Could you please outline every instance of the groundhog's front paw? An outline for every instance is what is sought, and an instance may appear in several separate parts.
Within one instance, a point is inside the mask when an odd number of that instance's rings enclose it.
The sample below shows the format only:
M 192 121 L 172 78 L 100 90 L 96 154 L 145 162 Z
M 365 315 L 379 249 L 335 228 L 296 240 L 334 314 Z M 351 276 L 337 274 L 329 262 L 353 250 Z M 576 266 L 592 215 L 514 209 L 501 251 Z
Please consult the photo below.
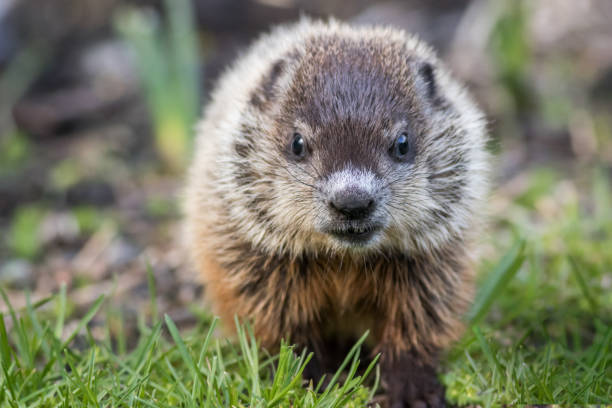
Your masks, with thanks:
M 389 408 L 442 408 L 446 406 L 443 386 L 436 382 L 436 384 L 427 384 L 427 386 L 423 387 L 424 384 L 418 384 L 412 383 L 406 384 L 404 388 L 400 390 L 390 390 L 389 395 Z
M 417 354 L 407 353 L 396 358 L 390 359 L 383 363 L 387 395 L 390 408 L 440 408 L 446 406 L 444 386 L 439 382 L 433 365 L 425 363 Z

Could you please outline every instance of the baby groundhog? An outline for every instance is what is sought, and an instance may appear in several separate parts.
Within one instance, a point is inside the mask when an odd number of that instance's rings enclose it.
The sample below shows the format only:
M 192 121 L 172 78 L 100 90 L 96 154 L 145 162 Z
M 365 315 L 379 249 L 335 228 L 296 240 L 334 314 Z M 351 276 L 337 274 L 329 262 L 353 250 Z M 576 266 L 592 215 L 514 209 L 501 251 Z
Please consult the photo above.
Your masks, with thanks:
M 328 370 L 338 344 L 369 329 L 374 353 L 379 353 L 390 407 L 444 405 L 443 389 L 435 377 L 437 353 L 460 335 L 462 314 L 471 299 L 473 271 L 470 254 L 486 186 L 487 160 L 484 117 L 459 84 L 453 80 L 429 47 L 405 32 L 389 28 L 354 27 L 334 21 L 326 23 L 304 20 L 294 25 L 278 28 L 258 40 L 221 78 L 198 129 L 197 146 L 186 189 L 186 241 L 214 312 L 231 328 L 234 315 L 253 322 L 255 333 L 265 348 L 274 349 L 284 337 L 315 352 L 307 370 L 313 378 Z

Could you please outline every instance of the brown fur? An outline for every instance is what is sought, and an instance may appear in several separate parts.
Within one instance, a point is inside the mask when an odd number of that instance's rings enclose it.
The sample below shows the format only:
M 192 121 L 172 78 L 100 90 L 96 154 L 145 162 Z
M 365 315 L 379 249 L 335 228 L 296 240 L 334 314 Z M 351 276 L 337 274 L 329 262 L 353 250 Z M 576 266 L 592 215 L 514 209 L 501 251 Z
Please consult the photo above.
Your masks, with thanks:
M 253 322 L 257 337 L 267 349 L 274 350 L 284 337 L 301 344 L 308 344 L 314 339 L 322 339 L 330 327 L 343 327 L 349 316 L 351 322 L 376 322 L 374 326 L 354 330 L 355 337 L 370 327 L 375 351 L 396 355 L 403 351 L 413 350 L 430 360 L 438 350 L 447 346 L 459 336 L 462 326 L 460 317 L 472 296 L 472 269 L 463 253 L 454 245 L 431 254 L 411 258 L 398 254 L 378 254 L 356 259 L 326 256 L 294 259 L 288 256 L 269 256 L 255 251 L 246 243 L 233 243 L 231 249 L 225 248 L 203 250 L 199 257 L 200 270 L 206 273 L 206 292 L 214 310 L 232 330 L 234 316 Z M 207 233 L 201 242 L 211 238 Z

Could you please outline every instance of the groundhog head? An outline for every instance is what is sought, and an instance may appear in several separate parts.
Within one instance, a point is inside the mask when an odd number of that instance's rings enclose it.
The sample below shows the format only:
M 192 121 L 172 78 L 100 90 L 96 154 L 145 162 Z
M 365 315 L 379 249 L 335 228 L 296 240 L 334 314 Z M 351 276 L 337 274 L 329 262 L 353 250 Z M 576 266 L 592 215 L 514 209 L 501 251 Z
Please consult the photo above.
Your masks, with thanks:
M 426 46 L 402 33 L 371 30 L 368 35 L 341 35 L 337 32 L 304 39 L 303 44 L 278 57 L 254 87 L 233 150 L 236 165 L 234 194 L 242 197 L 243 210 L 252 214 L 244 230 L 251 240 L 276 249 L 353 252 L 381 251 L 391 248 L 413 251 L 430 249 L 463 235 L 471 224 L 474 207 L 484 193 L 486 153 L 483 121 L 477 109 Z

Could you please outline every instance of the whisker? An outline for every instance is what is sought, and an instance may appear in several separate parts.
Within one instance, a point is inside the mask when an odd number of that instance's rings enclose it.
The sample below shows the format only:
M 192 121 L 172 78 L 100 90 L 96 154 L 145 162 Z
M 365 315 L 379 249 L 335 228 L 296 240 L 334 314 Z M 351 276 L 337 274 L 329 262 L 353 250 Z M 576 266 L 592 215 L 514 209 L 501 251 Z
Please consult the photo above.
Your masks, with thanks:
M 303 172 L 310 177 L 310 178 L 315 179 L 315 177 L 305 169 L 298 165 L 296 165 L 297 169 L 301 170 Z
M 308 164 L 318 177 L 319 179 L 323 179 L 323 177 L 319 171 L 319 169 L 311 162 L 306 163 Z
M 299 183 L 311 188 L 315 191 L 319 191 L 317 187 L 313 185 L 307 183 L 301 180 L 291 172 L 287 166 L 282 166 L 281 164 L 281 167 L 287 171 L 287 173 Z

